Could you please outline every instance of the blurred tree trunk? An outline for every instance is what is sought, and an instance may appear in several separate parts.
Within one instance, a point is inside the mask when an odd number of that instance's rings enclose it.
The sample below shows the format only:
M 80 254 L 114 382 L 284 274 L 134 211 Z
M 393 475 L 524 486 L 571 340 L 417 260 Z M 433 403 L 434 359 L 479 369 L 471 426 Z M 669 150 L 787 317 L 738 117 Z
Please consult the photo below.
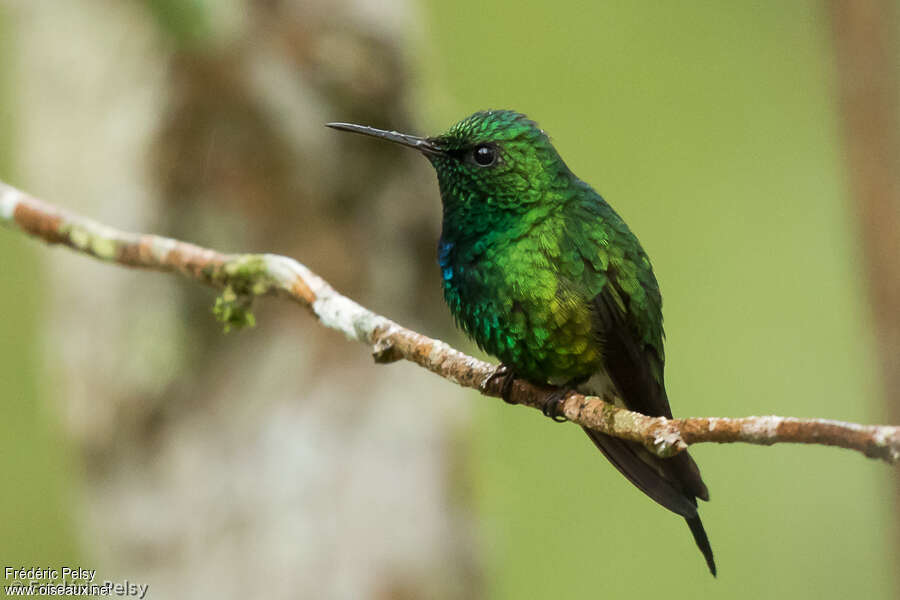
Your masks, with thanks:
M 900 92 L 900 46 L 897 42 L 898 20 L 897 3 L 880 0 L 832 0 L 831 7 L 849 183 L 858 216 L 866 264 L 878 352 L 881 362 L 888 422 L 895 424 L 900 423 L 900 104 L 897 99 Z M 895 472 L 894 477 L 897 510 L 894 514 L 895 528 L 895 548 L 900 548 L 900 474 Z
M 61 253 L 53 253 L 47 341 L 59 407 L 82 455 L 85 470 L 84 539 L 100 576 L 150 584 L 154 598 L 240 598 L 259 595 L 269 598 L 470 598 L 480 596 L 479 572 L 456 440 L 465 422 L 454 388 L 409 365 L 375 366 L 370 357 L 321 328 L 295 306 L 268 302 L 258 306 L 258 327 L 226 336 L 210 314 L 213 294 L 165 277 L 110 268 Z M 396 319 L 438 333 L 446 332 L 434 259 L 439 209 L 433 177 L 419 156 L 324 129 L 327 120 L 348 120 L 411 130 L 409 72 L 404 57 L 410 21 L 408 6 L 344 0 L 190 2 L 93 0 L 41 3 L 12 2 L 18 31 L 23 185 L 40 195 L 122 227 L 163 233 L 229 251 L 266 251 L 292 255 L 327 277 L 339 290 Z

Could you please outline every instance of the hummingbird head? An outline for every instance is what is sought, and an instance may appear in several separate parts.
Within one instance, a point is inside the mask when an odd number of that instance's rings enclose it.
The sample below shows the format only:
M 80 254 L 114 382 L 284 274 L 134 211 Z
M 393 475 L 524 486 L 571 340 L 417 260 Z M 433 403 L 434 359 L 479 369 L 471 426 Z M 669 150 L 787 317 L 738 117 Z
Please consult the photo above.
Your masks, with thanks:
M 564 189 L 573 177 L 546 135 L 534 121 L 519 113 L 507 110 L 478 111 L 457 123 L 441 134 L 431 137 L 419 137 L 344 123 L 328 123 L 329 127 L 377 137 L 417 149 L 427 157 L 437 172 L 444 209 L 445 233 L 448 225 L 476 232 L 502 228 L 516 217 L 543 212 L 566 195 L 548 192 Z

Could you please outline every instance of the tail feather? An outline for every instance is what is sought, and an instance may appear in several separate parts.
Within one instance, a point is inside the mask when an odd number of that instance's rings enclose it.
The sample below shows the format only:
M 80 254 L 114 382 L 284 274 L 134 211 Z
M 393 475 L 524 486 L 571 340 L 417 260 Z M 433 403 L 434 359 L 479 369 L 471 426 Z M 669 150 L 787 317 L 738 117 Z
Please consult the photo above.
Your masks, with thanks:
M 703 554 L 711 573 L 716 576 L 716 568 L 710 544 L 698 514 L 696 498 L 708 500 L 708 491 L 700 478 L 699 471 L 692 459 L 684 452 L 669 459 L 663 459 L 652 454 L 639 444 L 617 438 L 585 428 L 586 433 L 607 458 L 628 480 L 656 502 L 686 519 L 697 545 Z
M 685 518 L 697 545 L 703 554 L 711 574 L 716 577 L 717 571 L 712 549 L 699 515 L 689 518 Z

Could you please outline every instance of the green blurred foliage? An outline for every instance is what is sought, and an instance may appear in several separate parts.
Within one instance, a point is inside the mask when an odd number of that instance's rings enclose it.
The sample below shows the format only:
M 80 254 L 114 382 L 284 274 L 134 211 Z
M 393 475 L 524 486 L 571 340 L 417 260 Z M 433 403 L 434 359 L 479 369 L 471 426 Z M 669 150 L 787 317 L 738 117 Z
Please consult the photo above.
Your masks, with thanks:
M 873 422 L 883 419 L 856 226 L 844 179 L 829 27 L 825 5 L 818 2 L 767 3 L 492 2 L 427 0 L 429 50 L 421 67 L 425 73 L 424 116 L 434 132 L 478 108 L 515 108 L 539 120 L 575 172 L 594 185 L 633 227 L 653 259 L 665 300 L 669 394 L 676 415 L 784 414 Z M 818 447 L 701 446 L 693 450 L 711 490 L 712 502 L 700 507 L 719 563 L 719 580 L 710 577 L 684 523 L 644 497 L 607 464 L 575 426 L 552 426 L 535 412 L 479 401 L 472 454 L 491 598 L 593 597 L 670 598 L 722 597 L 891 598 L 897 559 L 889 539 L 893 498 L 889 485 L 890 468 L 850 452 Z
M 178 46 L 189 46 L 198 45 L 206 42 L 210 34 L 211 25 L 209 21 L 207 2 L 210 0 L 144 0 L 148 12 L 153 17 L 161 31 L 166 33 Z
M 0 420 L 0 464 L 4 493 L 0 495 L 0 567 L 47 567 L 78 564 L 72 516 L 73 465 L 66 458 L 66 449 L 59 433 L 58 423 L 41 394 L 39 325 L 37 308 L 41 305 L 41 291 L 43 287 L 35 242 L 0 231 L 0 401 L 3 416 Z M 0 177 L 8 181 L 14 169 L 14 106 L 11 100 L 11 31 L 0 5 Z

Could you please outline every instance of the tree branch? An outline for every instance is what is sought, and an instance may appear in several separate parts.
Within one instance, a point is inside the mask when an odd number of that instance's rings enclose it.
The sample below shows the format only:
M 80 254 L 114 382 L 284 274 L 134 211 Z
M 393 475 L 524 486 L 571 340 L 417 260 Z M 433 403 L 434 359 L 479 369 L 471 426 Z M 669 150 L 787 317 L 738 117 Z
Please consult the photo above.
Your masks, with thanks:
M 324 326 L 340 331 L 349 338 L 369 345 L 377 362 L 410 361 L 462 386 L 476 389 L 486 396 L 501 397 L 501 380 L 492 377 L 497 367 L 455 350 L 443 342 L 426 337 L 374 313 L 336 292 L 328 283 L 294 259 L 272 254 L 227 254 L 161 236 L 123 232 L 57 208 L 0 182 L 0 222 L 52 244 L 61 244 L 83 254 L 127 266 L 177 273 L 224 290 L 216 305 L 217 314 L 228 323 L 246 323 L 250 300 L 259 295 L 275 295 L 288 298 L 309 309 Z M 614 397 L 604 400 L 570 391 L 563 402 L 562 412 L 569 421 L 617 437 L 639 442 L 661 457 L 672 456 L 692 444 L 704 442 L 739 442 L 766 445 L 782 442 L 839 446 L 893 463 L 900 461 L 900 426 L 870 426 L 820 419 L 801 419 L 771 416 L 736 418 L 707 418 L 669 419 L 647 416 L 614 406 Z M 540 409 L 550 389 L 516 379 L 510 396 L 517 403 Z

